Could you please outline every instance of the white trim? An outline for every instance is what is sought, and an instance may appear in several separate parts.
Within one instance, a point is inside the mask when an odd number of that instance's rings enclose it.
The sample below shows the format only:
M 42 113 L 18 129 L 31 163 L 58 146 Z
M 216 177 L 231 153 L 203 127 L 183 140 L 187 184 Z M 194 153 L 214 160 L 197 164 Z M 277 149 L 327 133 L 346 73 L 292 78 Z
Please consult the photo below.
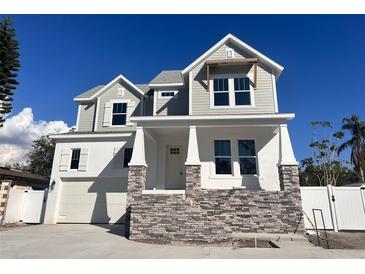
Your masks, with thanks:
M 212 147 L 211 145 L 213 158 L 212 164 L 213 168 L 210 172 L 214 172 L 210 174 L 218 178 L 227 178 L 236 177 L 237 175 L 234 168 L 233 157 L 232 142 L 231 138 L 221 136 L 223 137 L 212 137 Z M 230 160 L 231 169 L 231 173 L 225 174 L 217 174 L 216 171 L 216 158 L 229 158 Z M 227 139 L 230 143 L 230 156 L 216 156 L 215 153 L 215 141 L 227 141 Z
M 131 100 L 129 99 L 114 99 L 109 101 L 111 104 L 112 109 L 111 112 L 110 123 L 109 127 L 118 128 L 123 128 L 128 126 L 129 125 L 128 108 L 128 104 L 130 104 Z M 124 125 L 114 125 L 112 124 L 113 112 L 113 105 L 116 103 L 123 103 L 127 104 L 126 111 L 125 116 L 126 114 L 126 121 Z
M 277 91 L 276 86 L 276 79 L 274 73 L 271 74 L 273 91 L 274 101 L 274 107 L 275 113 L 278 113 L 279 112 L 278 105 Z
M 95 94 L 88 98 L 74 98 L 74 101 L 88 101 L 92 100 L 97 97 L 102 93 L 120 80 L 122 80 L 132 87 L 133 88 L 143 96 L 144 94 L 145 93 L 141 90 L 131 82 L 125 77 L 123 75 L 119 75 L 98 91 Z
M 165 87 L 180 86 L 184 86 L 184 83 L 166 83 L 162 84 L 162 83 L 160 84 L 149 84 L 149 87 Z
M 280 119 L 291 120 L 295 118 L 295 113 L 281 113 L 279 114 L 251 114 L 229 115 L 212 115 L 182 116 L 184 115 L 178 116 L 153 116 L 131 117 L 131 121 L 135 122 L 142 121 L 184 121 L 215 120 L 239 120 L 262 119 Z
M 99 96 L 96 101 L 96 108 L 95 119 L 94 124 L 95 122 L 93 129 L 93 131 L 97 131 L 98 129 L 98 124 L 99 110 L 100 106 L 99 108 L 99 101 L 100 103 Z
M 233 35 L 232 34 L 228 34 L 218 42 L 199 57 L 182 71 L 182 75 L 190 71 L 194 68 L 206 58 L 210 55 L 225 43 L 229 40 L 237 44 L 241 47 L 246 51 L 256 57 L 260 59 L 261 62 L 273 68 L 276 72 L 276 78 L 278 79 L 280 75 L 284 68 L 280 65 L 261 53 L 256 50 L 239 39 Z
M 157 111 L 156 113 L 157 110 L 156 107 L 157 109 L 157 92 L 159 91 L 155 90 L 154 89 L 153 96 L 153 116 L 156 116 L 157 115 Z
M 70 154 L 68 168 L 67 172 L 78 172 L 79 170 L 80 163 L 81 153 L 81 147 L 74 147 L 70 148 Z M 77 169 L 71 169 L 72 156 L 73 150 L 80 150 L 79 158 L 78 167 Z
M 210 156 L 214 161 L 210 161 L 210 168 L 209 179 L 237 179 L 248 178 L 252 177 L 262 178 L 260 175 L 260 169 L 258 153 L 257 138 L 256 136 L 249 137 L 247 136 L 242 136 L 242 134 L 236 134 L 233 136 L 227 136 L 224 134 L 217 135 L 211 136 L 210 141 L 211 145 Z M 238 150 L 238 140 L 254 140 L 255 144 L 256 174 L 245 174 L 241 175 L 240 170 L 240 165 L 239 160 L 240 158 Z M 214 140 L 229 140 L 231 147 L 231 168 L 232 174 L 216 174 L 215 171 L 215 147 Z M 245 186 L 242 187 L 245 188 Z M 221 156 L 216 156 L 219 157 Z M 229 156 L 224 156 L 227 157 Z
M 240 138 L 235 140 L 236 142 L 237 156 L 239 167 L 240 169 L 240 159 L 243 158 L 250 159 L 254 158 L 255 159 L 255 163 L 256 173 L 254 174 L 241 174 L 241 172 L 239 169 L 239 174 L 242 176 L 259 176 L 259 171 L 258 167 L 259 163 L 258 159 L 257 140 L 254 138 L 248 138 L 244 137 L 246 138 Z M 239 148 L 238 141 L 240 141 L 240 140 L 244 141 L 248 141 L 250 140 L 254 141 L 255 155 L 253 156 L 240 156 L 239 153 Z
M 176 96 L 176 94 L 180 91 L 176 90 L 159 90 L 157 91 L 158 93 L 158 98 L 161 99 L 170 99 Z M 163 91 L 164 92 L 172 92 L 175 94 L 172 96 L 162 96 Z
M 114 132 L 99 134 L 73 134 L 65 135 L 67 134 L 61 135 L 63 134 L 57 135 L 49 135 L 49 138 L 52 139 L 66 139 L 85 138 L 106 138 L 125 137 L 129 137 L 136 131 L 134 130 L 129 131 L 131 132 L 121 133 L 112 133 Z
M 79 103 L 78 107 L 78 111 L 76 125 L 76 131 L 80 130 L 79 129 L 79 125 L 80 115 L 80 110 L 81 106 Z
M 189 100 L 189 115 L 192 115 L 192 71 L 190 71 L 189 74 L 189 94 L 188 92 Z
M 250 91 L 250 105 L 236 105 L 235 100 L 234 79 L 235 78 L 243 78 L 247 77 L 251 82 L 251 74 L 250 72 L 246 74 L 240 74 L 236 73 L 230 74 L 215 74 L 211 76 L 210 83 L 210 91 L 209 89 L 210 97 L 210 109 L 225 109 L 246 108 L 255 108 L 255 99 L 254 90 L 250 82 L 250 85 L 249 83 Z M 227 90 L 229 97 L 229 105 L 225 106 L 215 106 L 214 103 L 214 79 L 221 79 L 223 78 L 227 78 L 228 80 L 228 92 Z

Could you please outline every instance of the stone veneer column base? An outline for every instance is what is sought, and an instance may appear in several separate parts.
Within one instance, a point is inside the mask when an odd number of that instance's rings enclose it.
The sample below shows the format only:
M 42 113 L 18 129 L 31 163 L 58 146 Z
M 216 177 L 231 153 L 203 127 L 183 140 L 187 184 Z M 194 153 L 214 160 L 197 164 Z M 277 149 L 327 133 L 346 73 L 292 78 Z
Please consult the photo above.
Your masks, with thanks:
M 3 225 L 5 217 L 7 205 L 9 197 L 9 192 L 10 192 L 12 180 L 4 180 L 1 182 L 0 189 L 0 225 Z
M 133 211 L 133 207 L 136 203 L 140 203 L 142 196 L 142 192 L 145 188 L 146 180 L 146 175 L 147 167 L 143 165 L 133 166 L 129 166 L 128 176 L 127 199 L 127 207 L 125 215 L 125 225 L 126 237 L 130 239 L 131 226 L 132 222 L 131 215 Z
M 147 170 L 146 166 L 140 165 L 142 166 L 131 166 L 129 167 L 128 178 L 127 201 L 127 207 L 131 206 L 132 205 L 136 202 L 136 200 L 140 199 L 142 192 L 145 188 L 146 178 L 146 170 Z
M 197 199 L 198 196 L 201 191 L 201 166 L 199 165 L 186 165 L 186 198 L 193 202 Z
M 304 224 L 302 207 L 301 198 L 300 187 L 299 174 L 299 170 L 297 165 L 280 165 L 279 167 L 280 187 L 284 194 L 285 198 L 285 203 L 292 206 L 292 209 L 288 216 L 283 215 L 283 218 L 289 218 L 297 221 L 296 226 L 296 232 L 304 232 Z

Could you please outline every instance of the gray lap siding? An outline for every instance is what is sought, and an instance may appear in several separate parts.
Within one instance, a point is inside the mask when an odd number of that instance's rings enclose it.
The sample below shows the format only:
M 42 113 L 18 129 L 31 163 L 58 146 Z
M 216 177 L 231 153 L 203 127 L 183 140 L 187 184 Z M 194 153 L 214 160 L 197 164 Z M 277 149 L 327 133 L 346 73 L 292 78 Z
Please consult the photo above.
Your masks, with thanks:
M 257 68 L 257 89 L 253 90 L 254 93 L 255 107 L 251 108 L 210 108 L 210 93 L 207 89 L 206 68 L 205 63 L 203 62 L 192 70 L 192 88 L 191 92 L 192 96 L 192 115 L 227 114 L 273 113 L 275 113 L 275 97 L 273 85 L 273 80 L 271 72 L 262 64 L 258 63 Z M 247 72 L 249 68 L 240 66 L 242 67 L 228 68 L 224 67 L 212 69 L 212 74 L 217 73 L 232 73 Z M 227 46 L 225 45 L 219 49 L 207 58 L 209 60 L 224 59 Z M 241 52 L 232 45 L 231 48 L 235 49 L 235 58 L 245 58 L 250 57 Z M 253 67 L 250 68 L 250 73 L 253 74 Z

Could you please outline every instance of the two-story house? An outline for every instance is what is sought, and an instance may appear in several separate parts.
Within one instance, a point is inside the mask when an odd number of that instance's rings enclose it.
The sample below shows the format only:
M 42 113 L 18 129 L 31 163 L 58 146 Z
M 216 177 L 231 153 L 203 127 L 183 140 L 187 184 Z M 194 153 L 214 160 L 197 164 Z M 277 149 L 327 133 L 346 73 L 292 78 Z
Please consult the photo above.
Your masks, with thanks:
M 286 123 L 295 117 L 293 113 L 279 113 L 276 84 L 283 67 L 229 33 L 183 70 L 167 70 L 161 72 L 147 84 L 134 84 L 121 75 L 105 85 L 95 87 L 75 97 L 74 101 L 79 105 L 75 132 L 51 136 L 57 141 L 51 178 L 45 223 L 105 223 L 130 222 L 130 238 L 138 240 L 155 239 L 162 235 L 178 240 L 214 241 L 227 239 L 236 233 L 247 232 L 293 232 L 301 222 L 301 209 L 297 163 L 293 153 Z

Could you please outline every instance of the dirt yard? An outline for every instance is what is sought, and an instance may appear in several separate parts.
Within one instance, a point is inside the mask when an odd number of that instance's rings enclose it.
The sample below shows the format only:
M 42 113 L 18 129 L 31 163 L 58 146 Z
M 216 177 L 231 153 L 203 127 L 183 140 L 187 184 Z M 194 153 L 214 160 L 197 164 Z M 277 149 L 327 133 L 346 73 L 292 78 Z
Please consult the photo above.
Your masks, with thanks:
M 332 249 L 364 249 L 365 251 L 365 232 L 335 232 L 329 231 L 331 232 L 327 232 L 328 238 L 329 248 Z M 324 232 L 322 230 L 320 234 L 322 238 L 320 242 L 321 246 L 322 247 L 326 247 L 327 245 L 326 241 L 324 240 L 325 236 Z M 316 244 L 317 242 L 316 233 L 312 234 L 308 237 L 311 243 Z

